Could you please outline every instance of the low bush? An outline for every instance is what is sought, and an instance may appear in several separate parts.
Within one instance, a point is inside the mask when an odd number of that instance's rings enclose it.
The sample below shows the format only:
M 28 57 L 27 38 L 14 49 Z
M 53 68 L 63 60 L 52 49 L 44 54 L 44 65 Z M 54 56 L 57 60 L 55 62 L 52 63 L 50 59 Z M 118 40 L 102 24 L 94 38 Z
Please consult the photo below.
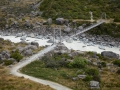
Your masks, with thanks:
M 10 65 L 14 62 L 11 60 L 4 60 L 3 63 L 4 61 L 4 65 L 8 66 L 6 65 Z
M 113 61 L 113 64 L 119 66 L 120 68 L 120 60 L 117 60 Z
M 49 61 L 45 64 L 47 68 L 54 68 L 58 67 L 58 65 L 55 61 L 51 60 Z
M 99 74 L 98 70 L 93 68 L 90 68 L 86 70 L 86 74 L 88 75 L 95 76 Z
M 10 57 L 13 58 L 18 62 L 24 57 L 17 51 L 19 50 L 17 50 L 13 53 L 12 53 Z
M 91 81 L 92 79 L 92 77 L 88 75 L 82 80 L 85 81 Z
M 68 63 L 68 65 L 67 66 L 71 68 L 85 68 L 86 64 L 87 66 L 87 61 L 83 58 L 79 57 L 75 57 L 73 61 L 73 62 Z
M 103 67 L 106 67 L 106 62 L 101 62 L 101 66 Z

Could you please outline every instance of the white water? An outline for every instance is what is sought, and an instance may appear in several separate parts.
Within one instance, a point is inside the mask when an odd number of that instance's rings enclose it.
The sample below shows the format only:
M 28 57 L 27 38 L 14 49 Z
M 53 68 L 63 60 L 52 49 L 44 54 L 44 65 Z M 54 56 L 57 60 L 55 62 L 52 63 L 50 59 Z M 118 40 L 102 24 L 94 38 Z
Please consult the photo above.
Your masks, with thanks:
M 68 43 L 64 41 L 65 42 L 63 42 L 68 49 L 78 50 L 83 51 L 94 51 L 98 53 L 101 53 L 103 51 L 112 51 L 118 54 L 120 54 L 120 48 L 114 47 L 113 48 L 105 47 L 105 50 L 99 49 L 99 45 L 89 46 L 88 46 L 82 42 L 78 41 L 73 41 L 72 43 Z M 35 41 L 39 43 L 39 46 L 52 45 L 52 43 L 47 43 L 48 39 L 39 39 L 27 37 L 26 40 L 26 42 L 30 42 Z M 8 39 L 15 43 L 17 43 L 21 41 L 19 36 L 18 38 L 17 36 L 17 38 L 14 36 L 0 36 L 0 37 L 6 39 L 4 40 L 8 40 Z M 82 47 L 85 46 L 87 47 Z
M 25 41 L 29 43 L 30 42 L 34 41 L 39 43 L 39 46 L 51 45 L 51 43 L 47 43 L 48 39 L 39 39 L 35 38 L 27 37 Z M 4 38 L 4 40 L 10 40 L 12 42 L 16 43 L 21 42 L 20 38 L 22 37 L 17 37 L 17 38 L 14 36 L 0 36 L 2 38 Z
M 120 52 L 119 48 L 115 47 L 111 48 L 107 47 L 105 47 L 105 50 L 99 49 L 99 45 L 89 46 L 88 46 L 82 42 L 78 41 L 74 41 L 71 43 L 63 42 L 68 49 L 78 50 L 83 51 L 94 51 L 98 53 L 101 53 L 103 51 L 112 51 L 118 54 L 120 54 Z M 85 47 L 82 46 L 87 46 Z

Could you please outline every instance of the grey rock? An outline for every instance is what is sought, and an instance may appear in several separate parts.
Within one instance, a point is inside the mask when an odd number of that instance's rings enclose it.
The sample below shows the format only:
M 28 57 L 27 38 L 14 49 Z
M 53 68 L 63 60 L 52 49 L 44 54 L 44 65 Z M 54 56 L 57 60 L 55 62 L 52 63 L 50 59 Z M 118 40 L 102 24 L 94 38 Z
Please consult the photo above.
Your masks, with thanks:
M 22 37 L 22 33 L 18 33 L 17 35 L 16 33 L 16 37 Z
M 64 24 L 64 20 L 65 22 L 64 18 L 57 18 L 56 20 L 56 24 L 60 25 Z
M 98 65 L 97 62 L 93 62 L 93 65 L 97 66 Z
M 99 86 L 99 82 L 97 81 L 90 81 L 90 86 L 92 89 L 97 88 L 101 88 Z
M 28 35 L 30 36 L 28 37 L 30 37 L 34 38 L 36 36 L 32 33 Z
M 47 21 L 50 26 L 52 23 L 52 19 L 50 17 Z
M 78 78 L 83 79 L 87 76 L 85 75 L 78 75 Z
M 48 43 L 53 43 L 55 42 L 51 39 L 46 42 Z
M 25 26 L 30 27 L 31 25 L 28 19 L 27 21 L 26 19 Z
M 74 41 L 72 40 L 74 39 L 70 38 L 65 41 L 68 43 L 72 43 Z
M 119 59 L 119 55 L 111 51 L 103 51 L 102 53 L 101 51 L 101 56 L 109 58 L 112 58 Z
M 19 52 L 20 53 L 22 53 L 24 50 L 24 48 L 19 46 L 16 48 Z
M 4 57 L 7 59 L 10 58 L 10 54 L 9 53 L 5 53 Z
M 35 45 L 35 46 L 39 47 L 39 43 L 37 42 L 31 42 L 31 45 Z
M 73 77 L 72 79 L 73 81 L 77 81 L 78 79 L 78 77 Z
M 29 45 L 23 48 L 25 49 L 28 50 L 26 49 L 36 50 L 38 47 L 35 45 Z
M 23 36 L 19 39 L 25 41 L 26 40 L 26 36 Z
M 34 54 L 33 53 L 31 49 L 24 51 L 24 55 L 27 56 Z
M 69 27 L 67 27 L 63 30 L 68 33 L 71 31 L 71 28 Z
M 23 40 L 19 43 L 25 44 L 29 44 L 24 40 Z
M 38 36 L 35 38 L 41 39 L 44 37 L 41 35 L 39 36 Z
M 83 29 L 83 26 L 79 26 L 78 29 L 81 30 Z

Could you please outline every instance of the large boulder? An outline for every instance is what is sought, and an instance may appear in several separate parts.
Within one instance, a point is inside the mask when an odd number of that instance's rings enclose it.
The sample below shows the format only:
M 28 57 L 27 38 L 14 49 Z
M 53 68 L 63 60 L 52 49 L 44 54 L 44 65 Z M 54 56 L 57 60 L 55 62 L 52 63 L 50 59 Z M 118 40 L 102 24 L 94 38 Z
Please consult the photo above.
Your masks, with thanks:
M 109 58 L 112 58 L 119 59 L 119 55 L 111 51 L 103 51 L 102 53 L 101 51 L 101 56 Z
M 64 24 L 64 20 L 65 22 L 64 18 L 57 18 L 56 20 L 56 24 L 60 25 Z
M 31 45 L 35 45 L 35 46 L 39 47 L 39 43 L 37 42 L 33 42 L 35 41 L 31 42 Z

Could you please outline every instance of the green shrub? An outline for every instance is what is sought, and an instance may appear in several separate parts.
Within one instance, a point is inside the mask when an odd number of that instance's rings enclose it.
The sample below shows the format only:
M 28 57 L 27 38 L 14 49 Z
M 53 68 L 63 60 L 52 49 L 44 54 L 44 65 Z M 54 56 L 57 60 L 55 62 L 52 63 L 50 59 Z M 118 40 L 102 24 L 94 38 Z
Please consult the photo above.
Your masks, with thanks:
M 119 66 L 120 68 L 120 60 L 116 60 L 112 63 L 115 65 Z
M 101 66 L 103 67 L 106 67 L 106 62 L 101 62 Z
M 83 58 L 79 57 L 75 57 L 73 62 L 70 62 L 68 65 L 68 67 L 73 68 L 85 68 L 86 64 L 87 66 L 87 61 Z
M 47 68 L 54 68 L 58 67 L 58 65 L 55 61 L 51 60 L 45 63 L 45 64 Z
M 99 74 L 98 70 L 93 68 L 90 68 L 86 70 L 86 74 L 93 76 L 95 76 Z
M 88 75 L 82 80 L 85 81 L 91 81 L 92 79 L 92 77 Z
M 97 54 L 98 57 L 103 60 L 108 60 L 110 58 L 107 58 L 100 55 L 102 54 Z
M 14 62 L 11 60 L 4 60 L 3 63 L 4 61 L 4 65 L 8 66 L 6 65 L 10 65 Z
M 19 50 L 17 50 L 13 53 L 12 53 L 10 57 L 13 58 L 18 62 L 24 57 L 17 51 Z

